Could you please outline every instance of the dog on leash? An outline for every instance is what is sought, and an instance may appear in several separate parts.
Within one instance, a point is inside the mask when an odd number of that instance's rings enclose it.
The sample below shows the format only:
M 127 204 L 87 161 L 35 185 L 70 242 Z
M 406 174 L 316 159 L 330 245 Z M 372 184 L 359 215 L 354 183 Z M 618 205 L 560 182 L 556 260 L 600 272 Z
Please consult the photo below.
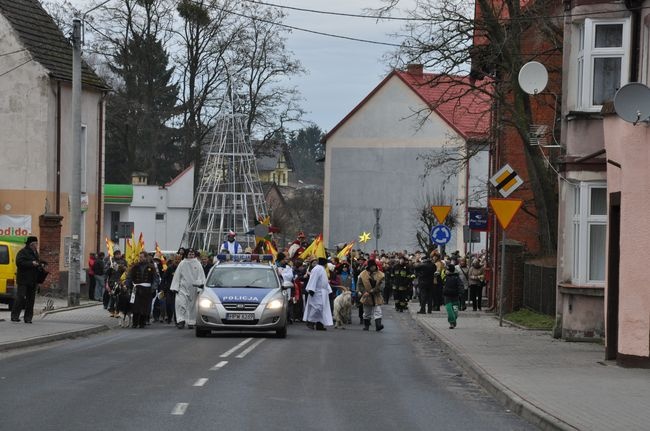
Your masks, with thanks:
M 120 327 L 125 328 L 129 328 L 132 324 L 132 316 L 130 299 L 131 297 L 131 289 L 122 286 L 119 288 L 119 292 L 117 296 L 117 310 L 119 314 Z
M 345 329 L 344 324 L 349 322 L 350 312 L 351 314 L 352 302 L 351 293 L 349 289 L 341 287 L 342 293 L 335 298 L 333 306 L 333 317 L 335 321 L 334 329 Z

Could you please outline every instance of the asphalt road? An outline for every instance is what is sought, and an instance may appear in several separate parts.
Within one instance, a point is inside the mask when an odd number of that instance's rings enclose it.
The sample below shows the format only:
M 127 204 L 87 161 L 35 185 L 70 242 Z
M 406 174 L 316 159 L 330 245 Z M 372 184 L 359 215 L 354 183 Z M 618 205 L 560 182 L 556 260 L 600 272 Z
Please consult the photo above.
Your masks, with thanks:
M 501 406 L 463 374 L 407 314 L 396 314 L 386 306 L 385 329 L 379 333 L 362 331 L 357 321 L 345 330 L 311 331 L 301 324 L 291 325 L 287 339 L 278 339 L 269 334 L 219 334 L 203 339 L 195 338 L 193 332 L 155 323 L 145 329 L 116 329 L 102 334 L 0 356 L 0 430 L 156 430 L 353 430 L 357 431 L 454 429 L 459 430 L 531 430 L 535 428 Z

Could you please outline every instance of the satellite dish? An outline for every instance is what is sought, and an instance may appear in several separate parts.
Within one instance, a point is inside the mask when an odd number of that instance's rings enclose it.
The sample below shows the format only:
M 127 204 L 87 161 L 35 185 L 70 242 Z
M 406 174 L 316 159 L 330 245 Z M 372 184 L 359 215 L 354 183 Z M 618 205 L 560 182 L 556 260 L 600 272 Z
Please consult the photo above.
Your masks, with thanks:
M 528 94 L 535 95 L 544 90 L 548 82 L 548 74 L 546 68 L 540 63 L 535 61 L 531 61 L 522 66 L 519 72 L 518 79 L 519 84 L 522 90 Z
M 622 119 L 635 125 L 640 121 L 648 121 L 650 118 L 650 89 L 643 84 L 639 83 L 628 83 L 619 89 L 614 96 L 614 107 L 617 114 Z

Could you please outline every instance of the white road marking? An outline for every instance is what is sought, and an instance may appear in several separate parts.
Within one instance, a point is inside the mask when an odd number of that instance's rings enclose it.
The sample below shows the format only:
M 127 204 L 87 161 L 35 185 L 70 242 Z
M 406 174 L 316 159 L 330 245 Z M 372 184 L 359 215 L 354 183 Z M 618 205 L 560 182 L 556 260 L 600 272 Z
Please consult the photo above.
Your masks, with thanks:
M 234 352 L 252 340 L 252 338 L 247 338 L 249 339 L 246 339 L 237 345 L 221 355 L 220 356 L 221 358 L 225 358 L 229 356 Z
M 187 409 L 189 403 L 177 403 L 171 413 L 173 415 L 183 415 Z
M 229 361 L 221 361 L 209 369 L 210 371 L 214 371 L 219 369 L 225 366 L 228 362 Z
M 206 382 L 207 384 L 208 378 L 200 378 L 192 385 L 195 386 L 201 386 L 205 385 Z
M 239 355 L 236 356 L 236 358 L 243 358 L 265 340 L 263 338 L 257 341 L 239 354 Z

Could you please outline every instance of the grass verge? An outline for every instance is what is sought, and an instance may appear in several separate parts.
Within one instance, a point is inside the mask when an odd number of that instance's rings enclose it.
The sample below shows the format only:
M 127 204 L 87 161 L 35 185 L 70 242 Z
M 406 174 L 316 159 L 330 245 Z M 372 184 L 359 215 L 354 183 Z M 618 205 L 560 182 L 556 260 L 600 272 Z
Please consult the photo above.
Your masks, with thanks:
M 526 309 L 523 309 L 504 315 L 505 319 L 512 322 L 530 329 L 539 329 L 552 330 L 555 318 L 552 316 L 542 314 Z

